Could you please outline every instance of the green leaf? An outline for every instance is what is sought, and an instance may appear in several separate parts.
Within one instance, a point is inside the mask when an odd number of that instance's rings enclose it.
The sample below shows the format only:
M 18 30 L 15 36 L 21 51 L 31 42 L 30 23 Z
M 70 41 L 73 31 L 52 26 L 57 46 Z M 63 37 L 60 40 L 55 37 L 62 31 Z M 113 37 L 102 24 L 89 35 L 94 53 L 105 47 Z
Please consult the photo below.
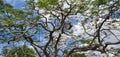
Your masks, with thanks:
M 118 5 L 120 5 L 120 0 L 118 0 Z
M 2 55 L 4 55 L 6 57 L 5 55 L 8 55 L 8 53 L 10 57 L 36 57 L 35 54 L 34 50 L 33 49 L 28 47 L 29 46 L 24 45 L 23 46 L 17 47 L 13 47 L 12 49 L 4 48 L 2 50 Z
M 64 53 L 67 54 L 68 52 L 68 50 L 64 50 Z
M 41 1 L 43 0 L 38 0 L 37 4 L 39 8 L 44 8 L 48 7 L 48 2 L 45 0 Z
M 67 8 L 65 8 L 64 11 L 67 12 L 70 10 Z
M 85 57 L 87 56 L 83 53 L 81 54 L 77 53 L 72 54 L 70 57 Z
M 35 19 L 36 20 L 38 20 L 42 18 L 40 16 L 36 16 Z
M 0 5 L 1 5 L 5 4 L 3 2 L 3 0 L 0 0 Z
M 91 38 L 89 39 L 82 39 L 81 42 L 84 43 L 89 43 L 93 40 Z
M 82 24 L 86 24 L 88 22 L 89 18 L 85 18 L 82 22 Z
M 13 25 L 14 23 L 14 21 L 5 17 L 3 18 L 3 22 L 5 22 L 5 24 L 9 25 Z
M 48 0 L 50 5 L 54 5 L 58 4 L 58 0 Z
M 58 4 L 58 0 L 38 0 L 37 5 L 39 8 L 45 8 L 49 9 L 51 6 L 56 5 Z
M 95 0 L 93 3 L 94 6 L 98 6 L 104 4 L 105 4 L 110 0 Z
M 9 8 L 13 8 L 14 7 L 9 4 L 5 4 L 5 7 Z
M 98 14 L 98 10 L 94 9 L 91 9 L 92 14 Z
M 4 46 L 2 50 L 1 54 L 5 56 L 6 55 L 8 55 L 9 51 L 8 47 Z

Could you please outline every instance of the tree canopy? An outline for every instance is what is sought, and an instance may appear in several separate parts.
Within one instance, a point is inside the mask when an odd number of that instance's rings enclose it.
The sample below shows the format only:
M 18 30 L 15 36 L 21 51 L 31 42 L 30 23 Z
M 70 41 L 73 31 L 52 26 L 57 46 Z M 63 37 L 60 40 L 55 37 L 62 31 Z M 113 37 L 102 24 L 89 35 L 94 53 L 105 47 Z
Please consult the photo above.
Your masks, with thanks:
M 88 56 L 88 57 L 95 52 L 101 54 L 100 56 L 108 56 L 108 57 L 112 55 L 113 56 L 119 56 L 119 46 L 118 46 L 120 43 L 120 30 L 119 24 L 120 26 L 120 22 L 119 18 L 114 17 L 114 13 L 119 10 L 120 6 L 120 0 L 25 0 L 25 3 L 22 9 L 16 9 L 12 6 L 9 4 L 3 2 L 3 0 L 0 0 L 0 43 L 7 43 L 11 45 L 16 46 L 20 44 L 22 41 L 24 44 L 28 44 L 32 46 L 37 54 L 38 57 L 81 57 L 79 56 L 84 57 Z M 15 48 L 14 48 L 15 50 L 17 49 Z M 96 55 L 99 56 L 98 54 Z
M 2 55 L 6 57 L 36 57 L 33 49 L 28 47 L 29 46 L 23 45 L 25 46 L 18 47 L 14 47 L 11 49 L 7 47 L 4 47 L 2 50 Z

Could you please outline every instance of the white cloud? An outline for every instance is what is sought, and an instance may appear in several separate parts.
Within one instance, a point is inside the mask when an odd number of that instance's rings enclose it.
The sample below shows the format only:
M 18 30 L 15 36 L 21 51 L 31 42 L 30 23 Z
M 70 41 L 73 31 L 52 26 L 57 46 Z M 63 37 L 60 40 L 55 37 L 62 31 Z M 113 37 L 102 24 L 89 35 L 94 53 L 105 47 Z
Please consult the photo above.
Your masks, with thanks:
M 29 48 L 34 49 L 34 47 L 32 46 L 28 46 Z
M 72 29 L 74 30 L 73 35 L 76 35 L 77 36 L 83 33 L 84 33 L 84 32 L 83 28 L 82 28 L 80 23 L 76 24 L 78 25 L 74 25 Z

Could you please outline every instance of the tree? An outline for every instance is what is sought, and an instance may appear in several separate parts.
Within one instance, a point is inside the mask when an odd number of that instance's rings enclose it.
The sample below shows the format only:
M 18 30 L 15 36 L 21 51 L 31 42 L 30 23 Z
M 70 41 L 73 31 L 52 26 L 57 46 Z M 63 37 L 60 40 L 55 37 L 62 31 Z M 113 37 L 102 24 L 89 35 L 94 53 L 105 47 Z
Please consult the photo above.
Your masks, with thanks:
M 33 49 L 28 47 L 28 46 L 25 45 L 20 47 L 15 47 L 11 49 L 7 48 L 9 47 L 4 47 L 2 50 L 2 55 L 6 57 L 36 57 L 35 54 L 34 50 Z
M 6 6 L 2 9 L 4 9 L 0 16 L 1 21 L 0 25 L 1 23 L 0 33 L 2 32 L 4 34 L 0 34 L 0 36 L 1 42 L 8 42 L 8 44 L 14 43 L 20 41 L 26 41 L 26 42 L 31 44 L 34 48 L 39 57 L 44 57 L 42 56 L 49 57 L 55 57 L 59 56 L 66 57 L 72 56 L 75 54 L 80 54 L 80 56 L 85 56 L 86 53 L 83 53 L 90 50 L 96 51 L 107 54 L 108 52 L 109 54 L 112 49 L 108 49 L 111 45 L 115 45 L 120 44 L 119 37 L 119 27 L 116 27 L 119 25 L 119 19 L 115 19 L 113 16 L 113 13 L 119 9 L 120 1 L 120 0 L 36 0 L 38 1 L 30 0 L 26 0 L 26 3 L 23 9 L 15 9 L 11 6 Z M 114 39 L 114 42 L 109 41 L 109 39 Z M 61 51 L 61 55 L 60 53 Z

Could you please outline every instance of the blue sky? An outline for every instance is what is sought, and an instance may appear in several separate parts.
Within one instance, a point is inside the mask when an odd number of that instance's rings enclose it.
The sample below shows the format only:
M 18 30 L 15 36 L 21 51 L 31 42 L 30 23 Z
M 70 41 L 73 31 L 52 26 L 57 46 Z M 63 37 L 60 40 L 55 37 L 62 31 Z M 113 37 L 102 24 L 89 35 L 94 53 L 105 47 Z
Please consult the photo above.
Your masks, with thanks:
M 22 8 L 23 5 L 25 0 L 4 0 L 5 3 L 8 3 L 12 5 L 13 6 L 15 6 L 13 7 L 19 9 Z

